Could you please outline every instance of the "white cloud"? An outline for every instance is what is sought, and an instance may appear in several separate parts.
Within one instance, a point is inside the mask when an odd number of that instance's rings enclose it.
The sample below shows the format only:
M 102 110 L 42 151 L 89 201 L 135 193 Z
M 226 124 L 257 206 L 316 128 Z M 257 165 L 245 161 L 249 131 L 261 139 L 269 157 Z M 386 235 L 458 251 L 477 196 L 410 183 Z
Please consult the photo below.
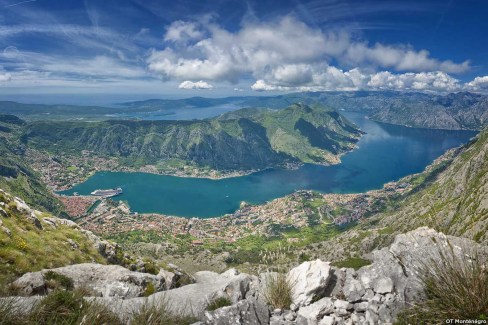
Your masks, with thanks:
M 353 69 L 345 72 L 332 66 L 328 66 L 321 71 L 318 70 L 313 72 L 312 82 L 299 86 L 284 86 L 278 81 L 268 81 L 261 79 L 257 80 L 250 88 L 257 91 L 321 91 L 340 90 L 344 91 L 361 90 L 387 90 L 432 91 L 445 92 L 462 90 L 463 85 L 460 81 L 443 72 L 427 72 L 396 74 L 388 71 L 384 71 L 370 74 L 365 73 L 358 69 Z
M 284 83 L 282 78 L 268 78 L 267 80 L 259 79 L 250 88 L 257 91 L 317 91 L 340 90 L 357 90 L 363 88 L 363 83 L 362 79 L 366 78 L 360 72 L 356 69 L 345 72 L 333 66 L 312 66 L 307 72 L 309 76 L 307 83 Z M 277 71 L 289 71 L 285 66 Z M 292 67 L 290 71 L 294 72 L 297 67 Z M 294 74 L 292 74 L 292 80 L 295 81 Z M 357 75 L 361 74 L 361 78 Z
M 481 76 L 474 78 L 472 81 L 466 84 L 466 88 L 469 90 L 479 91 L 480 90 L 488 90 L 488 76 Z
M 166 79 L 187 80 L 207 80 L 236 82 L 251 77 L 266 84 L 266 87 L 261 82 L 257 82 L 255 88 L 281 87 L 285 89 L 296 87 L 314 87 L 324 82 L 327 87 L 337 84 L 341 87 L 352 88 L 361 86 L 365 79 L 357 72 L 361 69 L 374 70 L 386 69 L 401 72 L 434 72 L 459 73 L 468 70 L 470 66 L 469 61 L 458 63 L 431 58 L 427 50 L 417 51 L 410 47 L 401 45 L 395 46 L 376 44 L 372 46 L 365 42 L 354 40 L 349 33 L 335 31 L 325 32 L 317 28 L 313 28 L 290 16 L 285 16 L 278 20 L 267 22 L 244 21 L 240 30 L 232 33 L 209 21 L 199 22 L 189 22 L 177 21 L 169 26 L 165 35 L 166 47 L 161 50 L 153 49 L 147 59 L 148 69 L 161 75 Z M 329 65 L 333 61 L 354 68 L 346 73 Z
M 11 80 L 11 74 L 9 73 L 4 73 L 0 72 L 0 82 L 7 82 Z
M 213 86 L 210 84 L 201 80 L 196 82 L 188 81 L 183 81 L 183 82 L 179 84 L 178 88 L 181 89 L 213 89 Z
M 190 22 L 186 22 L 179 20 L 172 23 L 167 29 L 164 39 L 166 41 L 181 42 L 185 42 L 197 39 L 200 39 L 203 35 L 202 31 L 198 30 L 196 23 Z
M 67 60 L 50 60 L 39 67 L 43 70 L 54 73 L 73 74 L 81 76 L 87 76 L 103 78 L 109 77 L 130 78 L 137 78 L 146 76 L 146 72 L 141 68 L 137 66 L 124 64 L 121 60 L 105 56 L 95 56 L 94 58 L 86 59 L 78 59 L 66 61 Z
M 370 48 L 367 43 L 351 43 L 344 56 L 346 62 L 355 65 L 370 65 L 374 67 L 388 68 L 392 68 L 398 71 L 412 71 L 416 72 L 423 71 L 441 71 L 449 73 L 460 73 L 469 70 L 470 66 L 469 60 L 458 64 L 449 60 L 445 61 L 441 61 L 430 57 L 430 53 L 426 50 L 416 51 L 409 47 L 403 46 L 390 46 L 381 44 L 377 44 Z
M 426 91 L 439 91 L 444 92 L 460 90 L 462 86 L 458 80 L 450 76 L 444 72 L 439 71 L 435 72 L 408 73 L 402 74 L 393 74 L 387 71 L 372 74 L 371 78 L 367 84 L 370 88 L 377 89 L 409 90 Z

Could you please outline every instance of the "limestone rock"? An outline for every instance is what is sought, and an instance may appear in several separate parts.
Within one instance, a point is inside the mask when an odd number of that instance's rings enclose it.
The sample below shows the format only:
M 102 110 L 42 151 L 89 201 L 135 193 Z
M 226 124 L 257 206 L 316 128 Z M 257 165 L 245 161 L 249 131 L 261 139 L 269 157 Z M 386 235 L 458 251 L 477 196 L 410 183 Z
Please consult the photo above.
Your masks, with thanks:
M 30 212 L 30 213 L 25 214 L 25 218 L 34 224 L 38 229 L 42 230 L 43 228 L 43 227 L 40 221 L 34 212 Z
M 46 289 L 44 275 L 47 271 L 52 271 L 72 279 L 75 288 L 81 288 L 88 289 L 94 296 L 107 297 L 111 297 L 130 298 L 142 296 L 150 282 L 158 292 L 165 289 L 164 278 L 159 277 L 151 274 L 135 272 L 130 271 L 118 265 L 103 265 L 91 263 L 83 263 L 49 270 L 45 270 L 38 272 L 27 273 L 20 278 L 13 282 L 13 285 L 27 294 L 32 294 L 41 293 Z
M 176 274 L 172 272 L 164 270 L 165 269 L 160 269 L 159 273 L 156 275 L 165 279 L 165 283 L 166 289 L 167 290 L 174 288 L 176 284 Z
M 180 314 L 198 316 L 202 317 L 206 308 L 210 302 L 219 297 L 226 296 L 231 287 L 233 294 L 230 298 L 241 299 L 250 304 L 243 303 L 235 308 L 229 310 L 235 315 L 240 314 L 245 311 L 251 313 L 258 312 L 264 316 L 264 314 L 269 315 L 269 311 L 263 300 L 259 295 L 259 281 L 257 277 L 245 274 L 241 274 L 234 276 L 225 276 L 212 272 L 197 272 L 195 275 L 196 283 L 191 284 L 162 292 L 158 292 L 146 298 L 135 298 L 122 300 L 114 298 L 100 300 L 101 298 L 95 299 L 105 304 L 118 315 L 125 316 L 138 309 L 144 304 L 157 304 L 163 301 L 170 301 L 169 308 Z M 238 293 L 239 290 L 245 290 Z M 267 324 L 266 321 L 261 324 Z
M 328 283 L 331 268 L 329 263 L 318 260 L 303 263 L 289 271 L 288 277 L 294 284 L 293 303 L 300 306 L 307 305 L 309 304 L 315 296 L 324 292 Z
M 16 205 L 18 211 L 23 212 L 30 214 L 32 211 L 32 209 L 27 205 L 25 201 L 20 198 L 16 197 L 14 197 L 14 201 Z
M 48 225 L 52 227 L 53 228 L 57 228 L 57 226 L 56 219 L 58 218 L 45 217 L 42 219 L 42 223 L 43 222 Z
M 297 314 L 298 319 L 297 322 L 302 323 L 309 325 L 317 325 L 319 321 L 323 316 L 328 315 L 334 312 L 334 303 L 330 297 L 325 297 L 307 306 L 300 308 Z
M 44 277 L 42 272 L 33 272 L 31 273 L 27 273 L 12 283 L 12 287 L 26 295 L 33 295 L 42 294 L 45 292 L 46 288 Z
M 221 308 L 211 312 L 205 312 L 204 320 L 203 324 L 219 325 L 238 324 L 260 325 L 271 324 L 269 315 L 269 311 L 266 305 L 260 304 L 256 301 L 242 300 L 231 306 Z
M 386 277 L 381 277 L 383 278 L 376 279 L 373 285 L 373 288 L 374 292 L 382 294 L 391 293 L 393 290 L 394 285 L 392 280 L 390 278 Z
M 75 228 L 75 229 L 79 228 L 78 224 L 73 221 L 68 219 L 56 218 L 56 222 L 63 225 L 67 226 L 71 228 Z
M 343 292 L 345 296 L 345 297 L 349 302 L 353 302 L 360 301 L 362 297 L 365 293 L 366 292 L 364 287 L 360 281 L 356 279 L 351 279 L 345 283 L 343 288 Z

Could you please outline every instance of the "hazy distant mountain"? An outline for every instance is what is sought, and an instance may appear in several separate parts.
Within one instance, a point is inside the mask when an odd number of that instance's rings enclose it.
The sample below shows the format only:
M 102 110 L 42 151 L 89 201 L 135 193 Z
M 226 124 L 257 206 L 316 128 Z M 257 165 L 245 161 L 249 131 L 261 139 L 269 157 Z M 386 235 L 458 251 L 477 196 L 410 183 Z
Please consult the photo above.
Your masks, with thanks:
M 445 95 L 405 92 L 381 91 L 358 91 L 356 92 L 318 92 L 296 93 L 274 96 L 258 96 L 215 98 L 193 97 L 185 99 L 151 99 L 143 101 L 126 102 L 114 107 L 24 104 L 12 102 L 0 102 L 0 113 L 13 114 L 29 120 L 69 120 L 80 119 L 97 120 L 146 118 L 148 113 L 159 112 L 169 114 L 182 109 L 197 109 L 223 105 L 242 107 L 257 107 L 281 109 L 298 102 L 309 105 L 319 103 L 337 110 L 342 110 L 362 112 L 372 119 L 382 122 L 424 128 L 451 129 L 464 129 L 479 130 L 488 125 L 488 97 L 484 95 L 462 92 Z

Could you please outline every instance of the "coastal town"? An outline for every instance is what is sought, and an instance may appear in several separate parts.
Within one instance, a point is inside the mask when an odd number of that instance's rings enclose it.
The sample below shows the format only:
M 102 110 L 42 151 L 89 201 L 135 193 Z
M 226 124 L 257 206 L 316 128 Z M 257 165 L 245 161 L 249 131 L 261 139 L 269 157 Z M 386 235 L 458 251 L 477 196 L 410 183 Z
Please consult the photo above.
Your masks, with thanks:
M 157 165 L 145 165 L 137 167 L 132 167 L 125 164 L 117 158 L 101 156 L 89 150 L 82 150 L 80 155 L 75 155 L 60 153 L 55 156 L 48 153 L 32 149 L 27 149 L 25 153 L 26 158 L 31 162 L 33 169 L 39 172 L 43 181 L 48 187 L 54 191 L 63 191 L 85 181 L 91 176 L 100 171 L 133 172 L 141 172 L 154 174 L 187 177 L 218 179 L 241 176 L 256 172 L 256 170 L 237 171 L 218 171 L 187 164 L 181 161 L 176 161 L 172 160 Z M 290 164 L 285 168 L 295 168 L 298 166 Z
M 86 196 L 78 195 L 69 196 L 58 195 L 68 214 L 80 225 L 102 236 L 112 236 L 136 233 L 151 233 L 151 240 L 159 241 L 177 238 L 189 238 L 192 245 L 198 246 L 207 243 L 223 242 L 231 243 L 251 235 L 269 237 L 286 235 L 286 241 L 291 242 L 300 241 L 299 236 L 293 237 L 293 230 L 327 224 L 340 226 L 357 221 L 375 212 L 381 211 L 388 200 L 393 197 L 409 191 L 414 187 L 409 180 L 411 178 L 385 184 L 382 189 L 354 194 L 325 194 L 311 191 L 301 190 L 280 198 L 258 205 L 253 205 L 243 202 L 238 210 L 230 214 L 213 218 L 190 218 L 152 213 L 139 213 L 132 211 L 127 203 L 114 197 L 90 195 Z M 97 171 L 113 169 L 118 163 L 114 160 L 98 158 L 90 152 L 82 152 L 82 158 L 70 160 L 60 163 L 51 157 L 32 151 L 28 153 L 33 159 L 36 167 L 54 191 L 68 188 Z M 449 150 L 445 155 L 437 159 L 429 168 L 435 168 L 454 153 Z M 71 164 L 74 168 L 66 168 L 66 164 Z
M 153 232 L 163 238 L 175 238 L 179 236 L 190 236 L 193 245 L 197 246 L 205 243 L 222 241 L 230 243 L 250 235 L 257 235 L 270 236 L 275 235 L 276 230 L 297 229 L 314 226 L 325 223 L 340 225 L 346 224 L 360 219 L 375 211 L 389 196 L 402 193 L 410 188 L 407 183 L 388 183 L 383 189 L 359 194 L 322 194 L 310 191 L 298 191 L 287 196 L 273 200 L 261 205 L 250 205 L 243 202 L 240 209 L 233 213 L 214 218 L 186 218 L 153 213 L 141 214 L 131 211 L 127 203 L 108 198 L 99 198 L 91 196 L 60 196 L 63 203 L 78 223 L 85 228 L 103 236 L 112 236 L 116 234 L 128 234 L 132 232 Z M 289 237 L 288 242 L 299 241 L 299 238 Z

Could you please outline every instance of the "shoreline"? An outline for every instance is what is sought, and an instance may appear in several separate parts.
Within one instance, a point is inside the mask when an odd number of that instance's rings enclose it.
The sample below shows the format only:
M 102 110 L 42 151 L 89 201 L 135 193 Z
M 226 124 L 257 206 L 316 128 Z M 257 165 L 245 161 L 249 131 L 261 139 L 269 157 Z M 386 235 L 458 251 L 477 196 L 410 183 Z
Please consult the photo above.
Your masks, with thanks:
M 87 181 L 91 177 L 100 172 L 112 172 L 135 173 L 143 173 L 164 176 L 187 178 L 207 179 L 212 180 L 219 180 L 245 176 L 269 170 L 277 169 L 288 170 L 296 170 L 307 164 L 323 166 L 333 166 L 341 163 L 341 157 L 346 154 L 358 148 L 357 144 L 352 150 L 342 153 L 337 155 L 333 161 L 329 161 L 325 163 L 298 162 L 294 163 L 287 163 L 283 166 L 267 167 L 262 169 L 258 169 L 238 171 L 229 171 L 207 170 L 195 169 L 192 171 L 186 172 L 163 172 L 157 171 L 154 165 L 147 165 L 137 169 L 129 167 L 125 167 L 109 169 L 98 169 L 86 176 L 85 178 L 66 186 L 59 186 L 48 185 L 54 194 L 60 195 L 64 195 L 57 192 L 67 191 L 82 183 Z

